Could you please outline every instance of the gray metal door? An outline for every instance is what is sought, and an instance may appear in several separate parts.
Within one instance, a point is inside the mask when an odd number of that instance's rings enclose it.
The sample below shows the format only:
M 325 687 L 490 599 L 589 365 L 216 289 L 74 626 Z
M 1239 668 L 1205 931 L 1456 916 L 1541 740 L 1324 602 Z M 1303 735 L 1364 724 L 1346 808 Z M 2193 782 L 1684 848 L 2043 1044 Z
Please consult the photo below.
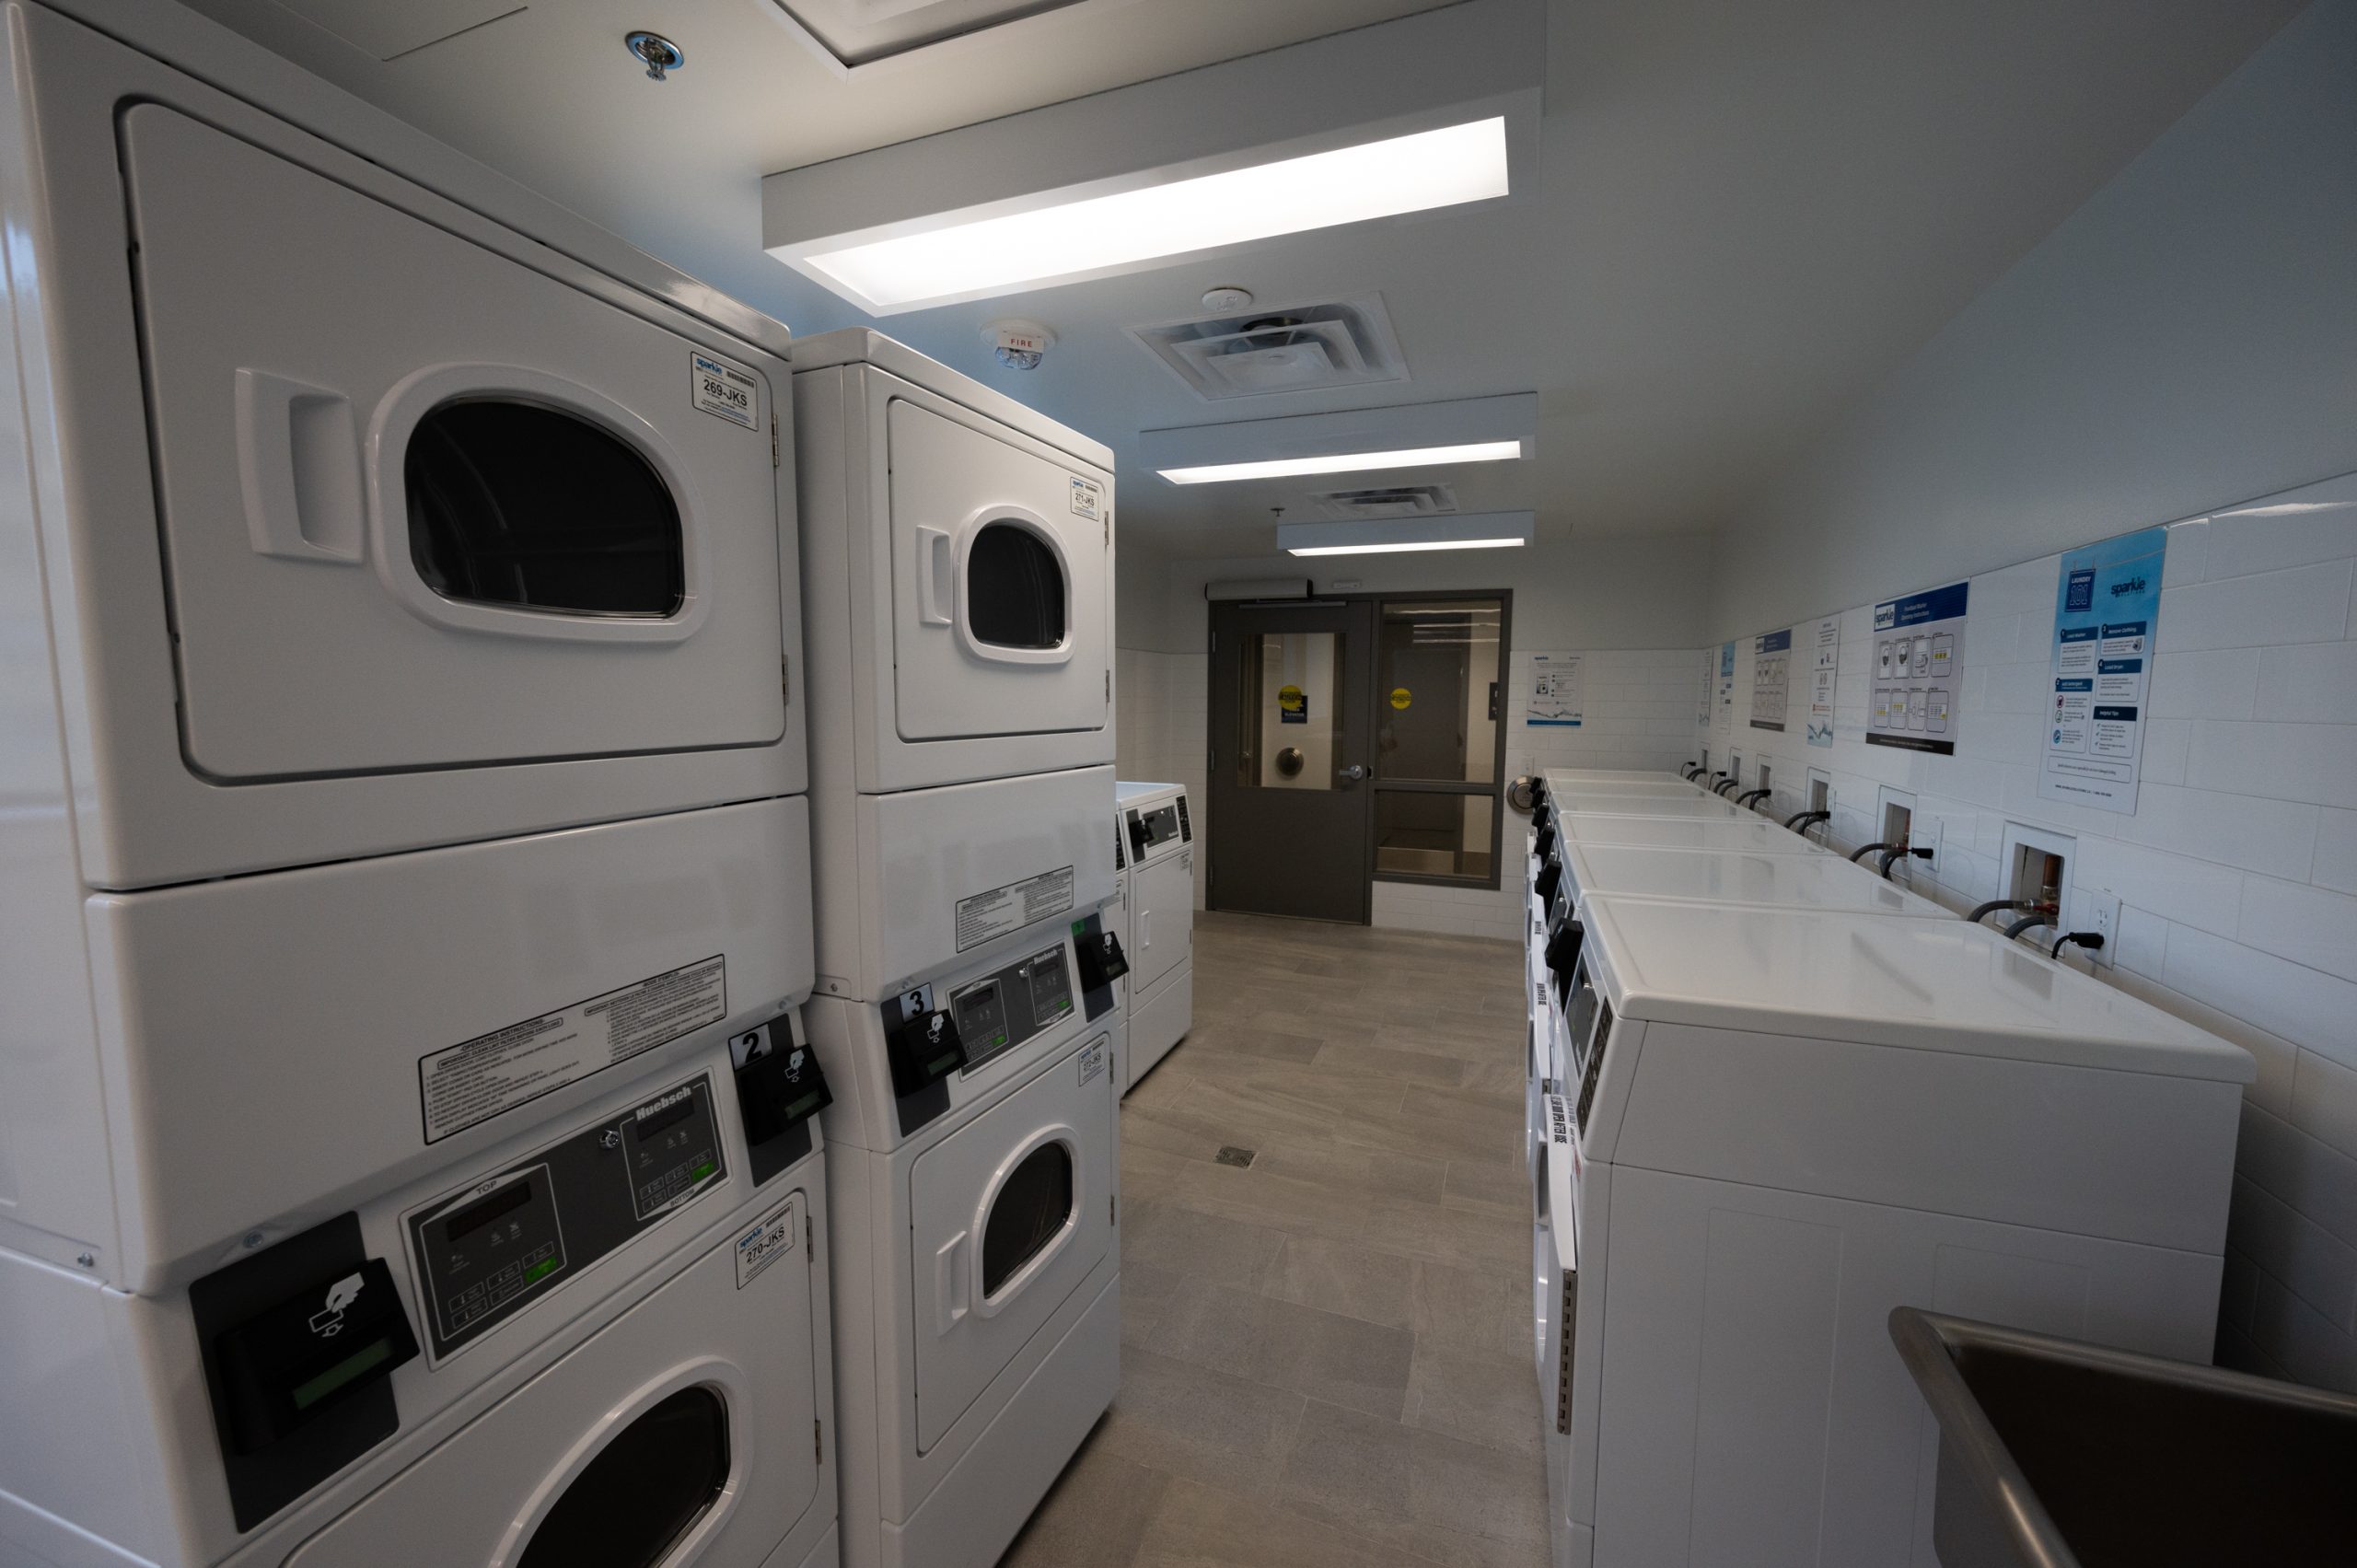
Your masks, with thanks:
M 1218 909 L 1365 923 L 1370 919 L 1371 701 L 1374 642 L 1374 606 L 1365 600 L 1213 606 L 1208 904 Z

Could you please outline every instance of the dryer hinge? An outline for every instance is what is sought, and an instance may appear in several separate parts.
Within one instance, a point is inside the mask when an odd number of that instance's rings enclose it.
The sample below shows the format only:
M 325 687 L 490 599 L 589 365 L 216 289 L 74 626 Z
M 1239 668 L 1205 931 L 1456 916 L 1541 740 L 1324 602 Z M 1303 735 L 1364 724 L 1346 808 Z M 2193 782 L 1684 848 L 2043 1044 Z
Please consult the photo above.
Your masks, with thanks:
M 814 1456 L 818 1463 L 823 1466 L 823 1424 L 821 1420 L 814 1419 Z
M 772 465 L 773 470 L 781 467 L 780 444 L 780 430 L 778 421 L 773 412 L 771 436 Z
M 781 655 L 781 685 L 785 705 L 790 708 L 791 701 L 790 655 Z
M 1118 1194 L 1113 1194 L 1110 1199 L 1110 1207 L 1109 1215 L 1111 1223 L 1118 1227 Z

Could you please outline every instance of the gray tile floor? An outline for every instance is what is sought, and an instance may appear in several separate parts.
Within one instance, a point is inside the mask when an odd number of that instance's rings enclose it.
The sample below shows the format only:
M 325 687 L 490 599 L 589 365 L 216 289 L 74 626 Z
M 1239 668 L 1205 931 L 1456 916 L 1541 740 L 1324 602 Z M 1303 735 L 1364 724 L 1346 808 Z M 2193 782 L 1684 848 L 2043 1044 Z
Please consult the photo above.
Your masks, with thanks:
M 1122 1116 L 1124 1362 L 1118 1399 L 1004 1561 L 1004 1568 L 1538 1568 L 1547 1557 L 1537 1387 L 1529 1329 L 1527 1199 L 1521 1162 L 1522 1024 L 1519 953 L 1507 943 L 1209 913 L 1197 916 L 1194 1028 L 1125 1102 Z M 1252 1151 L 1248 1167 L 1220 1162 L 1223 1148 Z

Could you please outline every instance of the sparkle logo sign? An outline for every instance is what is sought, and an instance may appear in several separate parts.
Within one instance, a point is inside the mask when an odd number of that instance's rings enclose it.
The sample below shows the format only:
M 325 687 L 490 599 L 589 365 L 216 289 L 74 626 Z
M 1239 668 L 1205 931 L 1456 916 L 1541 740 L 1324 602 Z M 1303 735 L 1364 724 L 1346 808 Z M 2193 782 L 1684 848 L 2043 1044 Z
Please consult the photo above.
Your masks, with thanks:
M 2156 626 L 2168 530 L 2157 527 L 2070 552 L 2061 562 L 2050 667 L 2048 722 L 2043 740 L 2038 784 L 2039 797 L 2129 814 L 2135 812 L 2154 632 Z

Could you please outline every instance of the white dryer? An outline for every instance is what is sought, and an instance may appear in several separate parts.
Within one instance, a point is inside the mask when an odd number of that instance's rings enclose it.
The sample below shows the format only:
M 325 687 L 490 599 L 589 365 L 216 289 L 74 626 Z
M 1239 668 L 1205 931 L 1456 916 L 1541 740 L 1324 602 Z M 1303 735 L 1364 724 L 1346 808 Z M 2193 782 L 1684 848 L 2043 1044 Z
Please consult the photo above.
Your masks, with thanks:
M 134 1295 L 53 1268 L 0 1267 L 0 1311 L 10 1324 L 11 1353 L 0 1367 L 13 1430 L 42 1432 L 41 1442 L 10 1444 L 1 1537 L 34 1562 L 208 1565 L 611 1564 L 621 1568 L 833 1568 L 837 1549 L 825 1157 L 811 1117 L 823 1092 L 785 1013 L 740 1033 L 741 1073 L 725 1039 L 559 1118 L 406 1181 L 316 1207 L 293 1225 L 223 1239 L 167 1290 Z M 262 1128 L 243 1160 L 267 1164 L 270 1129 Z
M 788 386 L 782 359 L 229 94 L 37 6 L 19 6 L 0 119 L 30 164 L 5 192 L 15 272 L 10 424 L 31 440 L 6 461 L 12 551 L 39 563 L 52 633 L 82 878 L 98 889 L 144 888 L 800 792 L 805 746 L 789 654 L 800 642 L 790 481 L 774 440 Z M 253 52 L 225 36 L 200 68 L 216 81 Z
M 1117 786 L 1115 850 L 1120 891 L 1115 921 L 1128 958 L 1120 1018 L 1122 1087 L 1125 1094 L 1184 1037 L 1191 1023 L 1192 973 L 1191 932 L 1195 889 L 1191 816 L 1183 784 L 1120 782 Z
M 1067 925 L 996 943 L 979 958 L 955 959 L 880 1004 L 819 996 L 809 1008 L 813 1038 L 838 1098 L 828 1115 L 834 1209 L 837 1351 L 843 1424 L 842 1513 L 844 1561 L 860 1568 L 990 1568 L 1115 1395 L 1120 1352 L 1118 1077 L 1112 1045 L 1117 978 L 1087 973 L 1078 932 Z
M 2247 1053 L 2153 1007 L 1962 921 L 1701 903 L 1592 895 L 1567 1016 L 1570 1060 L 1544 1120 L 1537 1312 L 1554 1554 L 1559 1568 L 1678 1562 L 1929 1563 L 1937 1429 L 1882 1330 L 1891 1307 L 1904 1303 L 2181 1359 L 2207 1359 L 2214 1330 L 2242 1086 L 2255 1075 Z
M 1109 449 L 873 331 L 851 330 L 801 341 L 793 353 L 807 641 L 812 668 L 812 782 L 821 993 L 874 1002 L 903 990 L 916 974 L 1009 932 L 1093 912 L 1114 892 L 1102 824 L 1111 803 L 1113 490 Z

